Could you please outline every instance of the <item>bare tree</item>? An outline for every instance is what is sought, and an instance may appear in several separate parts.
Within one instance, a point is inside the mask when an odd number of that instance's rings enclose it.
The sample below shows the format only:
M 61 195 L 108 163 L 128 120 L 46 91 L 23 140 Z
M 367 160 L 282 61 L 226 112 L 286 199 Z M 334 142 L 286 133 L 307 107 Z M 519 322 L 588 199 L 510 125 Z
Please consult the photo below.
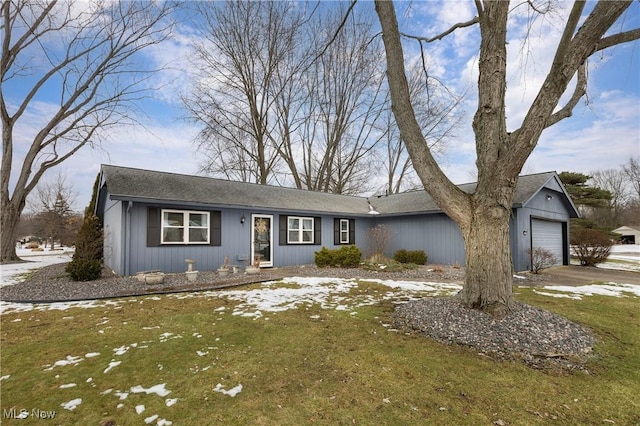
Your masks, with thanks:
M 593 186 L 608 191 L 611 195 L 608 207 L 608 216 L 607 225 L 616 227 L 618 223 L 620 215 L 629 200 L 629 189 L 624 171 L 620 169 L 609 169 L 591 172 L 591 180 Z
M 277 168 L 279 160 L 278 153 L 282 140 L 274 134 L 277 125 L 273 116 L 276 101 L 291 81 L 296 68 L 290 61 L 300 57 L 292 54 L 299 46 L 300 31 L 307 18 L 304 8 L 292 3 L 282 2 L 254 2 L 229 1 L 222 3 L 198 3 L 196 7 L 205 24 L 202 35 L 203 41 L 195 45 L 193 60 L 193 67 L 200 71 L 190 93 L 182 100 L 192 118 L 204 126 L 198 137 L 199 151 L 206 153 L 207 160 L 202 166 L 203 171 L 215 174 L 223 174 L 232 179 L 267 184 Z
M 478 65 L 478 106 L 473 121 L 476 144 L 478 183 L 473 193 L 465 193 L 450 181 L 439 167 L 427 145 L 413 110 L 405 70 L 405 63 L 400 31 L 392 2 L 376 0 L 376 9 L 382 28 L 387 60 L 387 73 L 395 117 L 415 169 L 426 189 L 444 212 L 458 224 L 464 240 L 466 252 L 466 278 L 460 297 L 466 306 L 484 310 L 499 318 L 504 317 L 512 305 L 512 267 L 509 236 L 509 221 L 512 210 L 512 201 L 519 174 L 525 162 L 535 147 L 543 130 L 570 116 L 574 108 L 586 91 L 587 59 L 593 54 L 609 47 L 640 38 L 640 29 L 611 34 L 607 33 L 630 5 L 630 1 L 609 2 L 599 0 L 587 14 L 584 2 L 575 2 L 570 12 L 548 74 L 518 129 L 507 131 L 505 98 L 507 75 L 507 20 L 513 5 L 506 1 L 476 1 L 477 16 L 469 21 L 456 24 L 445 32 L 430 38 L 410 36 L 424 44 L 438 40 L 461 28 L 478 24 L 480 37 Z M 561 97 L 569 90 L 569 83 L 575 76 L 576 82 L 567 102 L 558 108 Z M 530 2 L 524 2 L 521 7 L 536 7 Z
M 628 180 L 629 183 L 633 189 L 635 199 L 636 197 L 640 202 L 640 157 L 636 158 L 630 158 L 629 161 L 622 166 L 623 172 Z
M 3 146 L 0 180 L 0 228 L 2 232 L 0 262 L 16 261 L 15 243 L 17 228 L 27 197 L 34 189 L 46 171 L 60 164 L 86 145 L 96 146 L 105 130 L 117 125 L 132 121 L 130 113 L 136 102 L 144 96 L 151 70 L 136 58 L 140 51 L 167 38 L 173 25 L 167 18 L 174 5 L 167 2 L 97 2 L 2 0 L 1 7 L 2 52 L 0 59 L 0 112 Z M 26 122 L 30 114 L 38 114 L 38 127 Z M 14 149 L 18 143 L 25 150 L 24 158 L 14 158 L 24 151 Z M 47 108 L 40 108 L 48 101 Z
M 436 79 L 429 76 L 428 70 L 421 60 L 410 66 L 408 78 L 409 91 L 417 120 L 422 129 L 422 133 L 433 155 L 437 158 L 446 151 L 446 141 L 452 137 L 454 129 L 460 124 L 461 116 L 457 110 L 462 97 L 454 95 Z M 387 131 L 384 146 L 385 150 L 382 161 L 383 167 L 387 171 L 386 193 L 397 193 L 407 190 L 422 188 L 412 167 L 411 158 L 408 153 L 390 107 L 386 114 L 387 125 L 385 127 Z
M 306 189 L 346 194 L 362 193 L 367 190 L 371 176 L 374 149 L 383 137 L 382 115 L 388 103 L 381 59 L 382 47 L 373 33 L 372 17 L 362 13 L 352 12 L 344 22 L 342 10 L 338 8 L 329 12 L 313 23 L 311 33 L 323 35 L 317 39 L 317 49 L 322 51 L 310 67 L 305 77 L 307 98 L 301 140 L 302 164 L 298 164 L 302 178 L 302 187 Z M 334 30 L 342 24 L 340 32 Z
M 69 241 L 68 234 L 72 227 L 73 223 L 72 219 L 74 215 L 72 207 L 75 199 L 75 195 L 72 189 L 66 182 L 66 177 L 62 174 L 58 174 L 57 178 L 53 181 L 49 182 L 41 182 L 37 187 L 35 192 L 36 200 L 30 203 L 30 208 L 36 215 L 39 227 L 42 231 L 46 241 L 50 244 L 50 250 L 54 250 L 56 240 L 62 240 Z

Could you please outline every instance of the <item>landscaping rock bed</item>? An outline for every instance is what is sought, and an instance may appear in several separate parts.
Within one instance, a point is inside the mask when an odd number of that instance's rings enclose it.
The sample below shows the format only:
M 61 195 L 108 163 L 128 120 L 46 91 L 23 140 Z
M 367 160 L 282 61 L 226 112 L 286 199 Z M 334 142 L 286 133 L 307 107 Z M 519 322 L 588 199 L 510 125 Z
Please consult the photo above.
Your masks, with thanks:
M 15 302 L 47 302 L 98 299 L 129 296 L 207 290 L 223 288 L 279 279 L 284 277 L 303 276 L 333 277 L 342 278 L 375 278 L 395 280 L 410 280 L 444 282 L 462 282 L 464 278 L 464 268 L 423 266 L 398 272 L 389 272 L 356 268 L 319 268 L 314 265 L 304 265 L 295 267 L 273 268 L 261 269 L 259 273 L 254 275 L 247 275 L 242 272 L 223 276 L 214 271 L 199 271 L 197 281 L 189 281 L 184 273 L 165 273 L 163 283 L 152 285 L 142 282 L 135 276 L 124 277 L 113 274 L 105 268 L 101 279 L 85 282 L 72 282 L 65 270 L 66 262 L 43 267 L 36 270 L 25 281 L 0 288 L 0 300 Z
M 591 354 L 594 338 L 589 330 L 561 316 L 542 309 L 516 302 L 511 312 L 502 320 L 497 320 L 485 313 L 464 307 L 456 297 L 446 298 L 426 298 L 397 306 L 394 312 L 393 321 L 394 328 L 423 335 L 445 344 L 453 344 L 470 347 L 481 354 L 502 360 L 521 359 L 529 366 L 536 368 L 582 369 Z

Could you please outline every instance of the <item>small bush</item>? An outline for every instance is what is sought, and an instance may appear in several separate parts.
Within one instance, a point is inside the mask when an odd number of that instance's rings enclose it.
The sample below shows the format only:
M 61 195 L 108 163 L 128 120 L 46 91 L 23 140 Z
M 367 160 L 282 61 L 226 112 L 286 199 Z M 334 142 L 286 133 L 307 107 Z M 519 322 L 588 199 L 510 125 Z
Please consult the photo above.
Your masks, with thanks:
M 426 253 L 422 250 L 417 250 L 409 251 L 404 249 L 400 249 L 394 253 L 394 260 L 401 263 L 412 263 L 418 265 L 424 265 L 427 261 L 427 257 Z
M 344 246 L 337 250 L 335 256 L 337 265 L 349 268 L 353 267 L 357 267 L 361 262 L 362 254 L 360 250 L 357 246 L 353 245 L 347 245 L 349 246 Z
M 531 265 L 532 271 L 537 275 L 541 269 L 547 268 L 556 264 L 557 260 L 553 253 L 548 250 L 541 247 L 535 247 L 526 251 L 531 256 Z
M 103 266 L 102 261 L 98 260 L 82 259 L 75 259 L 67 265 L 66 270 L 74 281 L 90 281 L 95 280 L 101 277 Z
M 315 253 L 315 258 L 314 256 L 315 264 L 319 267 L 357 267 L 360 263 L 362 254 L 359 248 L 354 245 L 347 246 L 344 246 L 336 250 L 330 250 L 324 247 L 319 251 Z
M 314 260 L 317 267 L 324 267 L 331 266 L 332 262 L 333 256 L 330 250 L 323 246 L 320 251 L 315 252 Z
M 572 250 L 575 256 L 580 260 L 580 264 L 584 266 L 594 266 L 605 261 L 609 256 L 613 242 L 606 233 L 593 229 L 580 229 L 572 233 L 571 240 Z
M 407 250 L 405 249 L 400 249 L 395 252 L 393 256 L 393 259 L 398 262 L 403 263 L 408 263 L 407 260 Z

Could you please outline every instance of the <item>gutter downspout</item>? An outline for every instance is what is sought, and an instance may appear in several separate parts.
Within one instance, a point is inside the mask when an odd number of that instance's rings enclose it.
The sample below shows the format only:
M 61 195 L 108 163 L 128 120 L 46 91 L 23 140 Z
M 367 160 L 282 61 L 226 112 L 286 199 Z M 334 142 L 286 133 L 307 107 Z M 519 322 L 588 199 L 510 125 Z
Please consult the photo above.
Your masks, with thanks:
M 123 250 L 123 257 L 124 275 L 127 276 L 131 275 L 130 268 L 130 259 L 128 253 L 130 252 L 131 240 L 131 231 L 130 233 L 131 225 L 131 210 L 133 205 L 133 201 L 128 201 L 126 209 L 123 231 L 123 239 L 124 243 Z

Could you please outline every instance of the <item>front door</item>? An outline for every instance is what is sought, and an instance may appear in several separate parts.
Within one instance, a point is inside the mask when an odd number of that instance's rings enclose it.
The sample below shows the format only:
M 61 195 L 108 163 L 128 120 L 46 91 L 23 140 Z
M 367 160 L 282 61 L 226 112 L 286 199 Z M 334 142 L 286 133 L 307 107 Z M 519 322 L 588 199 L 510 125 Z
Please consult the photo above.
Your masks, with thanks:
M 272 245 L 273 235 L 273 215 L 252 214 L 252 239 L 251 248 L 252 258 L 251 260 L 253 265 L 257 256 L 260 260 L 260 267 L 273 267 L 273 249 Z

